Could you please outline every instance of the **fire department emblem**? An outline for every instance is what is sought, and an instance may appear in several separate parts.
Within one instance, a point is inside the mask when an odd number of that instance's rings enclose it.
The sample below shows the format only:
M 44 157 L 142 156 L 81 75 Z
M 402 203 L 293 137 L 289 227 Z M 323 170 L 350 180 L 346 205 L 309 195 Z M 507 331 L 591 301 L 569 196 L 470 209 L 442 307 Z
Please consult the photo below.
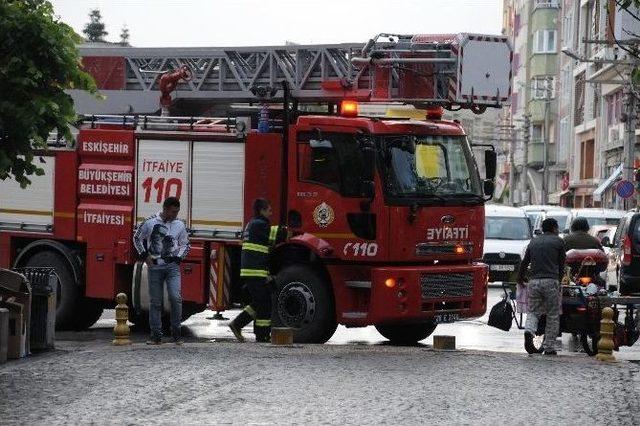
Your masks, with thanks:
M 329 225 L 334 221 L 335 217 L 334 211 L 331 206 L 323 202 L 317 206 L 314 210 L 313 215 L 314 221 L 320 228 L 325 228 Z
M 503 259 L 506 257 L 506 254 L 503 252 L 499 252 L 499 256 L 502 260 Z

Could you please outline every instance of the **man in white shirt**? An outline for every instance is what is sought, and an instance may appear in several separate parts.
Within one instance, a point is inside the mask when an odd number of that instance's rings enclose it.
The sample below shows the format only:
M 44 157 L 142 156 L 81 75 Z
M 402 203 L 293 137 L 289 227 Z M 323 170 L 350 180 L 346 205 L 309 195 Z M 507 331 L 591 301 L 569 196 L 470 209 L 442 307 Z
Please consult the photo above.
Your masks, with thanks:
M 181 277 L 179 264 L 186 256 L 190 248 L 187 229 L 185 223 L 177 218 L 180 208 L 180 201 L 175 197 L 169 197 L 163 202 L 163 210 L 150 217 L 138 227 L 133 237 L 134 245 L 140 257 L 148 265 L 150 307 L 149 312 L 149 321 L 151 332 L 151 338 L 147 344 L 162 344 L 162 326 L 161 317 L 164 282 L 166 282 L 169 299 L 171 307 L 170 314 L 171 330 L 174 343 L 178 345 L 182 344 L 180 329 L 182 316 Z

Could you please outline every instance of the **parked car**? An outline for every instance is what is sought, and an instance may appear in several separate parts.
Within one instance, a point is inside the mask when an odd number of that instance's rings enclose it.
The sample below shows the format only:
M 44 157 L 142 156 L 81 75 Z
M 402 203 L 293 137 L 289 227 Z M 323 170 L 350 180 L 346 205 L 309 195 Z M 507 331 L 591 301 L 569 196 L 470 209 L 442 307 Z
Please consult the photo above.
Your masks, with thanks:
M 537 235 L 541 232 L 540 230 L 542 221 L 548 217 L 554 217 L 558 222 L 561 236 L 569 234 L 572 221 L 577 217 L 586 217 L 591 229 L 598 226 L 609 226 L 616 227 L 619 222 L 621 217 L 626 213 L 620 210 L 592 208 L 570 209 L 555 207 L 555 209 L 550 209 L 541 213 L 534 224 L 534 234 Z
M 617 225 L 594 225 L 596 226 L 591 226 L 589 230 L 589 234 L 596 237 L 601 243 L 605 236 L 609 236 L 610 237 L 615 234 L 615 230 L 617 229 Z M 609 241 L 613 240 L 609 237 Z
M 542 233 L 541 229 L 542 225 L 542 221 L 547 218 L 554 218 L 558 223 L 559 229 L 561 234 L 568 234 L 571 222 L 573 217 L 571 211 L 568 209 L 561 208 L 555 207 L 557 208 L 542 212 L 541 212 L 533 226 L 534 231 L 534 235 L 538 235 Z
M 543 215 L 546 212 L 550 210 L 555 210 L 562 209 L 561 207 L 550 205 L 528 205 L 521 207 L 529 218 L 533 226 L 538 221 L 539 217 Z
M 640 212 L 636 212 L 632 211 L 625 214 L 621 219 L 617 227 L 610 246 L 613 259 L 615 263 L 615 276 L 613 277 L 613 285 L 618 284 L 620 293 L 624 295 L 635 293 L 640 293 Z
M 524 255 L 525 250 L 532 236 L 531 225 L 529 218 L 521 208 L 493 205 L 487 205 L 485 209 L 485 234 L 483 260 L 489 267 L 489 282 L 510 282 L 515 281 L 517 271 Z
M 572 209 L 572 217 L 584 217 L 588 220 L 590 227 L 598 225 L 613 225 L 617 226 L 619 223 L 621 218 L 625 216 L 626 211 L 612 209 L 590 208 L 582 208 L 578 209 Z

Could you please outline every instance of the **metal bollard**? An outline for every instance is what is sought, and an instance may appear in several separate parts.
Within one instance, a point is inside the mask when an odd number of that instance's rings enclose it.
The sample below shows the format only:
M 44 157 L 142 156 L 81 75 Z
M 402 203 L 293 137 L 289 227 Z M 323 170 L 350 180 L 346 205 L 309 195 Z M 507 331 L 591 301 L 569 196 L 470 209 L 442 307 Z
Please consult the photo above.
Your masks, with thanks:
M 113 345 L 128 345 L 132 343 L 129 338 L 130 334 L 130 328 L 127 323 L 129 309 L 127 303 L 127 296 L 123 293 L 119 293 L 116 298 L 117 305 L 115 309 L 116 313 L 115 315 L 117 323 L 113 330 L 114 336 Z
M 610 362 L 616 362 L 616 360 L 612 353 L 614 346 L 613 340 L 615 324 L 613 320 L 613 309 L 607 307 L 602 310 L 602 318 L 600 326 L 600 337 L 598 343 L 598 352 L 596 357 L 599 361 Z

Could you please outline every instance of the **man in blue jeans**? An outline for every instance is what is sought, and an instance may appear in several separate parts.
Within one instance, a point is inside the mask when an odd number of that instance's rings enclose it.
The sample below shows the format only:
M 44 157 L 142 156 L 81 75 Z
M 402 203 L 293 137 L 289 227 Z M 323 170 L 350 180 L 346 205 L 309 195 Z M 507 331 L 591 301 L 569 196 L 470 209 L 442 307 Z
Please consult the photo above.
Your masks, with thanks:
M 186 257 L 190 247 L 185 223 L 177 218 L 180 208 L 180 201 L 174 197 L 169 197 L 164 201 L 162 211 L 150 217 L 136 229 L 133 240 L 140 257 L 148 265 L 150 307 L 149 312 L 149 321 L 151 332 L 151 337 L 147 344 L 162 344 L 162 326 L 161 317 L 164 282 L 166 282 L 168 296 L 171 307 L 170 312 L 171 330 L 174 343 L 178 345 L 182 345 L 181 332 L 182 308 L 180 262 Z

